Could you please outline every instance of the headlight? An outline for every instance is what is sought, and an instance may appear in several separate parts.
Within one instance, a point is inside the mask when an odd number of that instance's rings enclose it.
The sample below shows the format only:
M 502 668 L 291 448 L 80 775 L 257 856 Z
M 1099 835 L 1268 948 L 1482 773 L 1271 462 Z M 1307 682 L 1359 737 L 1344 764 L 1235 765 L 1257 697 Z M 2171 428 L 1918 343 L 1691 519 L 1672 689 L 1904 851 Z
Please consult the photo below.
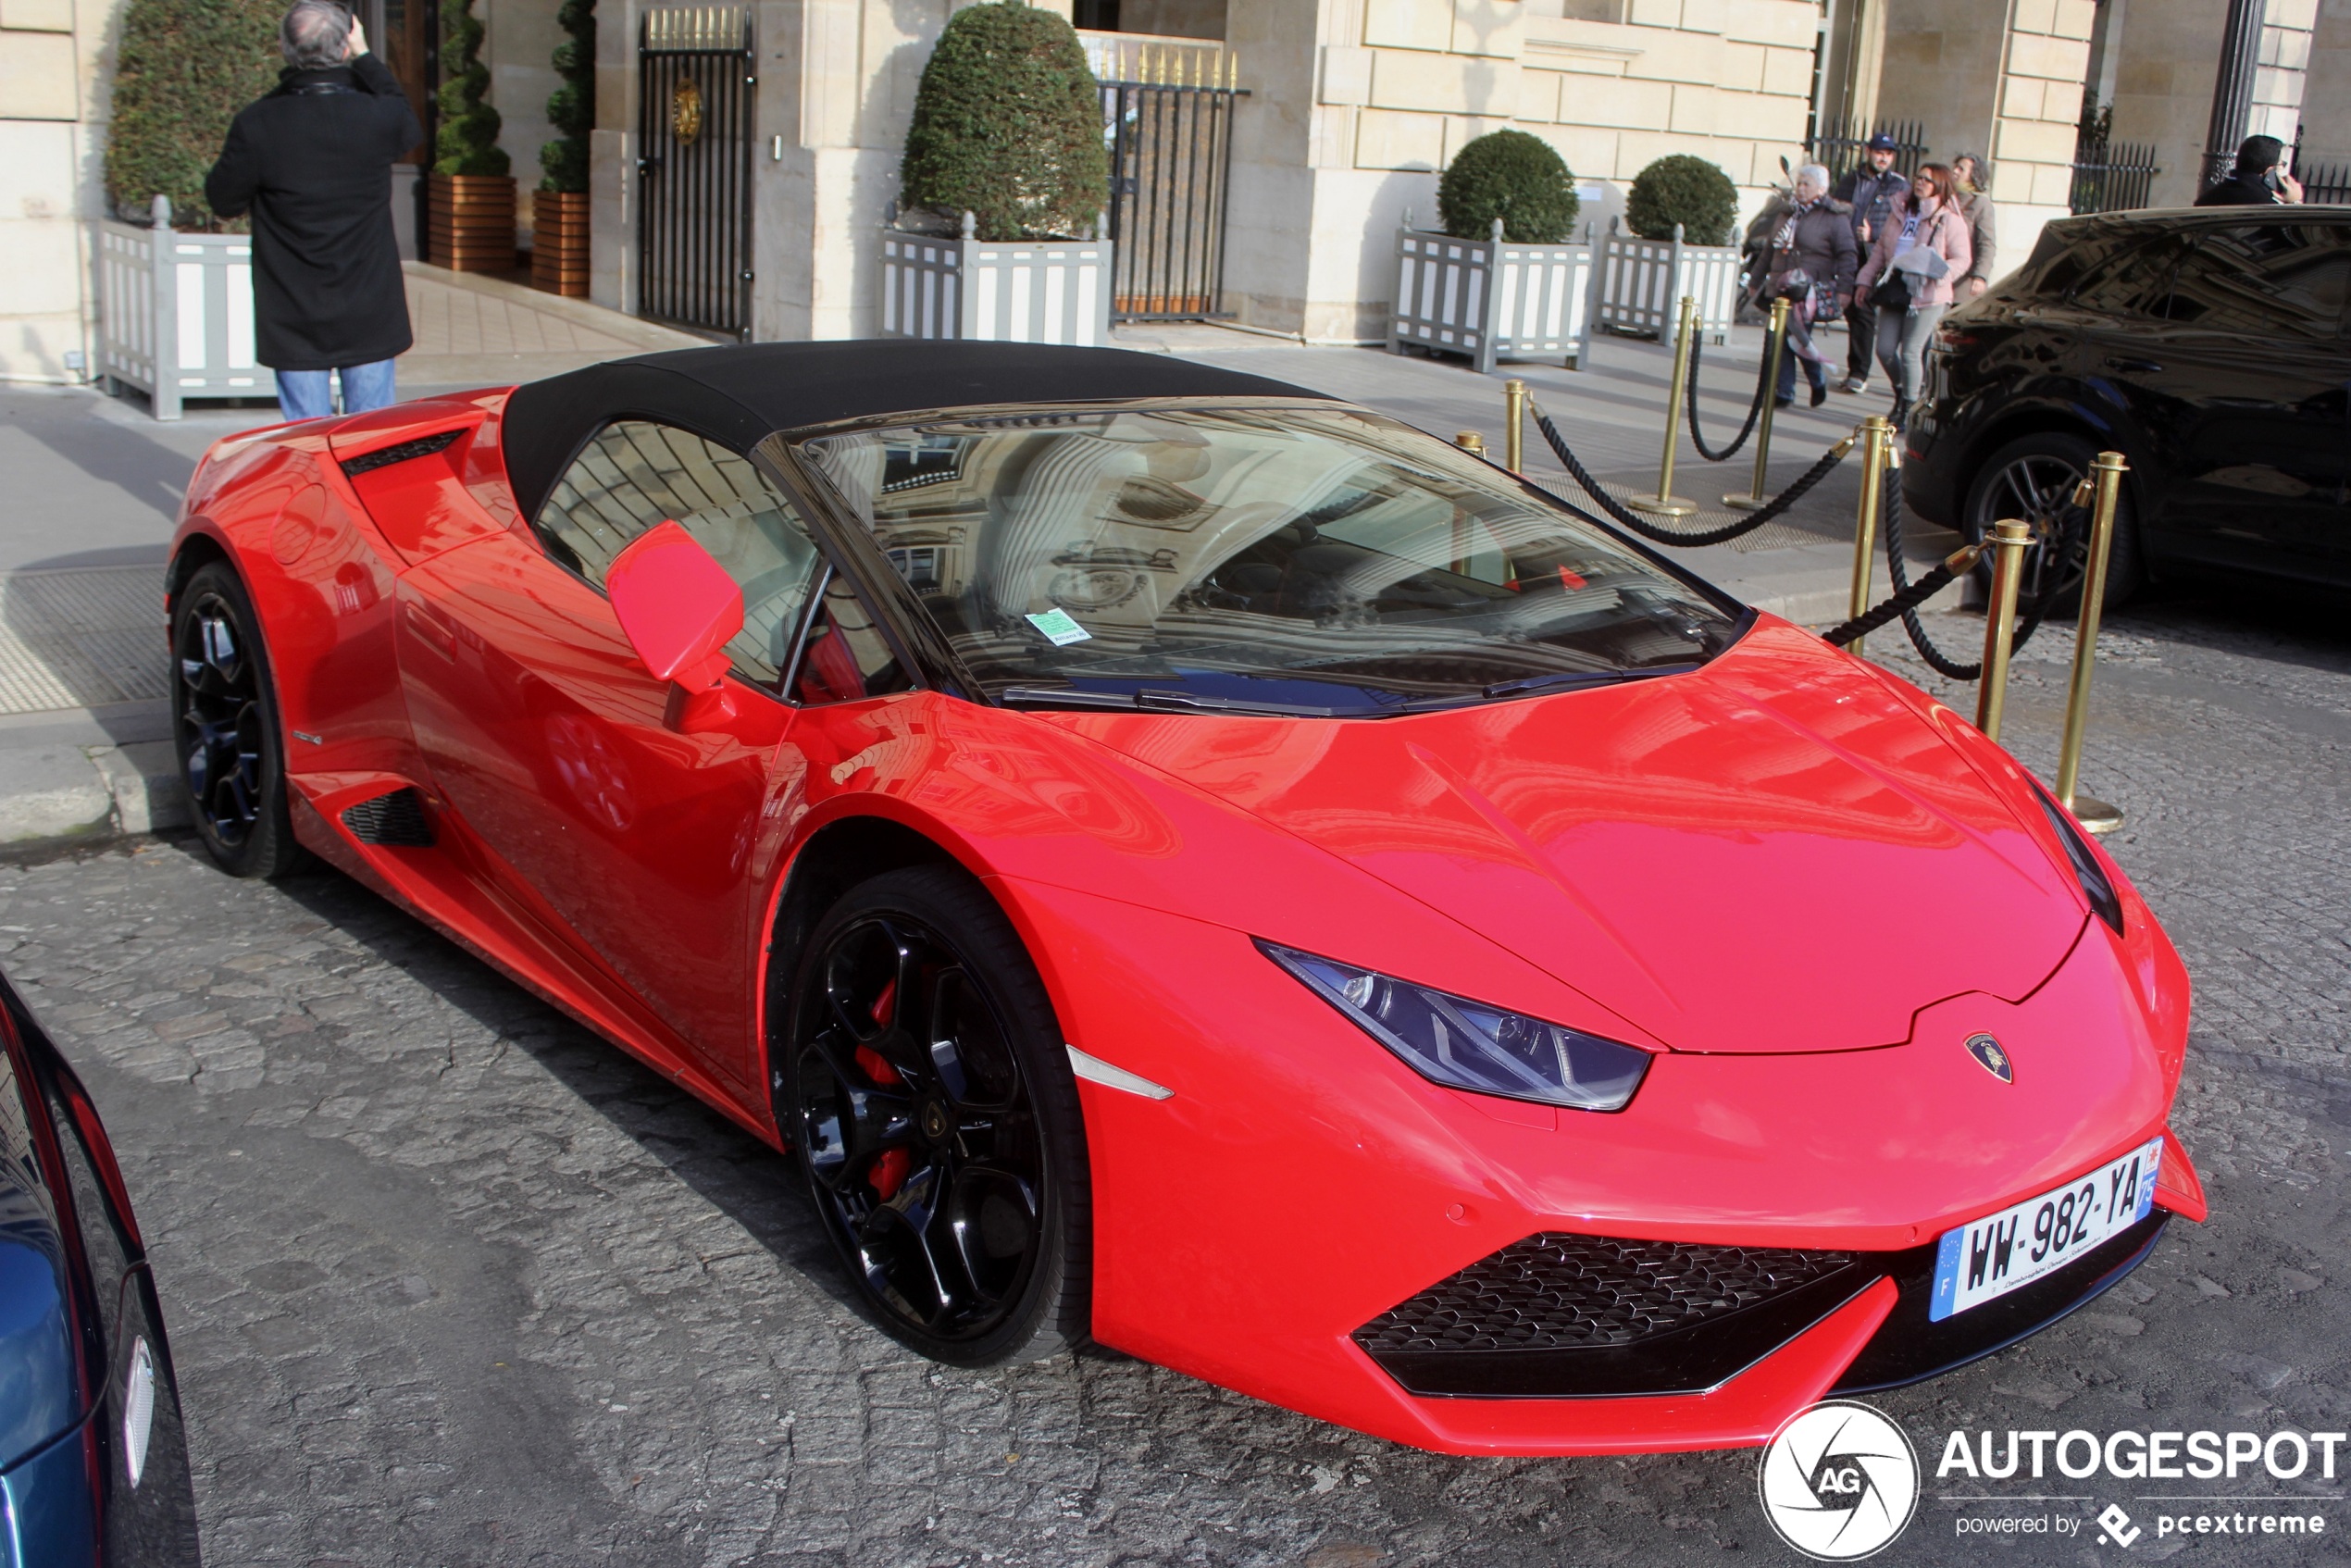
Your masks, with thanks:
M 2119 935 L 2124 930 L 2123 917 L 2117 891 L 2089 846 L 2083 829 L 2068 812 L 2051 797 L 2037 788 L 2033 792 L 2057 834 L 2087 900 L 2100 918 Z
M 1587 1111 L 1614 1112 L 1628 1104 L 1650 1063 L 1648 1052 L 1260 940 L 1258 948 L 1421 1075 L 1446 1087 Z

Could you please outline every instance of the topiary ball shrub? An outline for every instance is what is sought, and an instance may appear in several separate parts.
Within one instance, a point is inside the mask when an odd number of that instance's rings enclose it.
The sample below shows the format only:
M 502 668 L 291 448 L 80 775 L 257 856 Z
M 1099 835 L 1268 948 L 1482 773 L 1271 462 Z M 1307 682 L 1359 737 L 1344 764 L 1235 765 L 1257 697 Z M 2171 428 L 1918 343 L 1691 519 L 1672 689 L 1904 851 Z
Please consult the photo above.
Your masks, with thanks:
M 1516 130 L 1499 130 L 1475 138 L 1462 146 L 1440 179 L 1437 201 L 1443 231 L 1458 239 L 1489 239 L 1495 218 L 1503 220 L 1505 240 L 1520 243 L 1569 243 L 1580 205 L 1572 173 L 1557 151 L 1540 138 Z
M 1100 90 L 1073 26 L 1058 14 L 1014 0 L 967 6 L 950 19 L 921 77 L 902 168 L 902 202 L 957 218 L 965 210 L 976 214 L 977 237 L 994 241 L 1076 236 L 1093 224 L 1109 201 L 1109 185 Z
M 1686 243 L 1718 246 L 1729 243 L 1736 215 L 1738 193 L 1729 177 L 1714 164 L 1692 155 L 1673 155 L 1653 161 L 1636 177 L 1626 201 L 1626 223 L 1638 237 L 1652 240 L 1672 240 L 1676 223 L 1682 226 Z
M 588 190 L 589 140 L 594 118 L 594 68 L 596 24 L 593 0 L 565 0 L 557 14 L 558 24 L 569 36 L 553 51 L 553 66 L 563 83 L 551 95 L 546 106 L 547 121 L 559 134 L 540 148 L 543 176 L 539 188 L 551 193 L 584 193 Z
M 143 223 L 157 193 L 171 200 L 175 228 L 215 230 L 224 226 L 205 205 L 204 179 L 219 154 L 230 122 L 241 109 L 275 88 L 283 61 L 277 37 L 286 0 L 132 0 L 123 15 L 104 164 L 106 193 L 115 210 L 126 218 Z
M 486 29 L 473 14 L 473 0 L 443 0 L 441 16 L 444 38 L 441 61 L 443 79 L 438 96 L 440 121 L 435 144 L 433 172 L 443 175 L 504 176 L 510 172 L 511 157 L 496 143 L 503 122 L 497 111 L 483 100 L 491 85 L 490 71 L 478 56 Z

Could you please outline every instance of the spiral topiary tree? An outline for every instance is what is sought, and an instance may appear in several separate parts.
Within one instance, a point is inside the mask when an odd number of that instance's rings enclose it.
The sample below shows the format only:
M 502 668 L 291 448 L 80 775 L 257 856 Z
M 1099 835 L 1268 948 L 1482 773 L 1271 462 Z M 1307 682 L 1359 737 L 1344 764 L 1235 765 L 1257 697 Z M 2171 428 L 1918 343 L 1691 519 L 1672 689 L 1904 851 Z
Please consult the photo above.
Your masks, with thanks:
M 901 171 L 902 202 L 953 218 L 974 212 L 979 239 L 1001 241 L 1078 235 L 1098 218 L 1109 201 L 1109 183 L 1099 86 L 1071 23 L 1057 14 L 1014 0 L 968 6 L 950 19 L 922 75 Z
M 240 110 L 275 87 L 283 60 L 277 43 L 284 0 L 131 0 L 123 16 L 104 165 L 106 192 L 114 209 L 126 218 L 144 222 L 155 193 L 172 201 L 175 227 L 205 230 L 224 227 L 204 202 L 203 180 L 220 152 L 230 123 Z
M 1738 193 L 1729 177 L 1712 163 L 1692 155 L 1672 155 L 1653 161 L 1636 177 L 1626 201 L 1626 222 L 1636 234 L 1648 240 L 1672 240 L 1676 224 L 1683 228 L 1686 243 L 1718 246 L 1729 243 L 1736 215 Z
M 594 118 L 594 66 L 596 30 L 593 0 L 566 0 L 557 13 L 558 25 L 569 35 L 553 53 L 553 65 L 562 82 L 546 103 L 546 118 L 558 135 L 541 147 L 540 157 L 543 172 L 540 189 L 555 193 L 584 193 L 588 190 L 589 140 Z
M 440 115 L 432 172 L 446 175 L 504 176 L 510 172 L 511 159 L 496 143 L 503 123 L 496 110 L 483 101 L 490 85 L 490 72 L 479 57 L 485 29 L 473 13 L 473 0 L 442 0 L 441 18 L 443 34 L 442 59 L 443 81 L 437 98 Z
M 1440 180 L 1437 200 L 1444 231 L 1459 239 L 1486 239 L 1496 218 L 1504 222 L 1504 239 L 1518 243 L 1564 243 L 1570 242 L 1580 204 L 1568 166 L 1549 143 L 1529 133 L 1505 128 L 1475 138 L 1462 146 Z

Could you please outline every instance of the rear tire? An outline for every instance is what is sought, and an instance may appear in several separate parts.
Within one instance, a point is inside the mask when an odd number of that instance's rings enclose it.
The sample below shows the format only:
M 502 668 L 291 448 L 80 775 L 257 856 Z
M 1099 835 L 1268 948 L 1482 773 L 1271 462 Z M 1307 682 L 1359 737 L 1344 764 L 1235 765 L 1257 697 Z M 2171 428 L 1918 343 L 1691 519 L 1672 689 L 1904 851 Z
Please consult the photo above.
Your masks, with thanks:
M 2097 450 L 2084 439 L 2063 431 L 2041 431 L 2013 439 L 1993 452 L 1980 464 L 1968 490 L 1960 529 L 1970 543 L 1990 538 L 1994 522 L 2018 517 L 2033 528 L 2034 543 L 2027 549 L 2019 597 L 2019 618 L 2032 615 L 2046 597 L 2048 614 L 2070 617 L 2077 613 L 2087 563 L 2091 517 L 2090 509 L 2071 504 L 2072 488 L 2089 473 Z M 2145 583 L 2143 561 L 2130 488 L 2126 481 L 2119 497 L 2103 608 L 2111 610 L 2128 602 Z M 1976 583 L 1966 598 L 1987 602 L 1993 565 L 1988 554 L 1974 570 Z
M 288 804 L 282 738 L 270 666 L 252 604 L 238 576 L 227 563 L 216 561 L 198 569 L 174 599 L 171 622 L 172 653 L 171 688 L 178 754 L 198 833 L 219 867 L 236 877 L 276 878 L 296 868 L 305 857 L 292 835 Z
M 927 1358 L 967 1367 L 1042 1359 L 1081 1343 L 1087 1335 L 1090 1282 L 1090 1190 L 1082 1115 L 1064 1043 L 1047 992 L 1011 924 L 986 891 L 959 868 L 931 865 L 893 870 L 852 889 L 818 923 L 802 957 L 786 1023 L 772 1046 L 778 1115 L 819 1216 L 867 1313 L 893 1337 Z

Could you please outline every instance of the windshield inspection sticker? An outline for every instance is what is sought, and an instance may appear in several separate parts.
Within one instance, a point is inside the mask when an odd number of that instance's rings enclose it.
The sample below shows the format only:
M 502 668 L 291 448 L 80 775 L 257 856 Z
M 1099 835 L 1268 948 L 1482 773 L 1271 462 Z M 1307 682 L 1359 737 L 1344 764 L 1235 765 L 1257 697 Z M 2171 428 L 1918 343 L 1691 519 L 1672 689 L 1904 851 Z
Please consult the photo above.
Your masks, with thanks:
M 1057 607 L 1043 614 L 1028 614 L 1024 617 L 1057 647 L 1090 640 L 1090 635 L 1064 611 Z

